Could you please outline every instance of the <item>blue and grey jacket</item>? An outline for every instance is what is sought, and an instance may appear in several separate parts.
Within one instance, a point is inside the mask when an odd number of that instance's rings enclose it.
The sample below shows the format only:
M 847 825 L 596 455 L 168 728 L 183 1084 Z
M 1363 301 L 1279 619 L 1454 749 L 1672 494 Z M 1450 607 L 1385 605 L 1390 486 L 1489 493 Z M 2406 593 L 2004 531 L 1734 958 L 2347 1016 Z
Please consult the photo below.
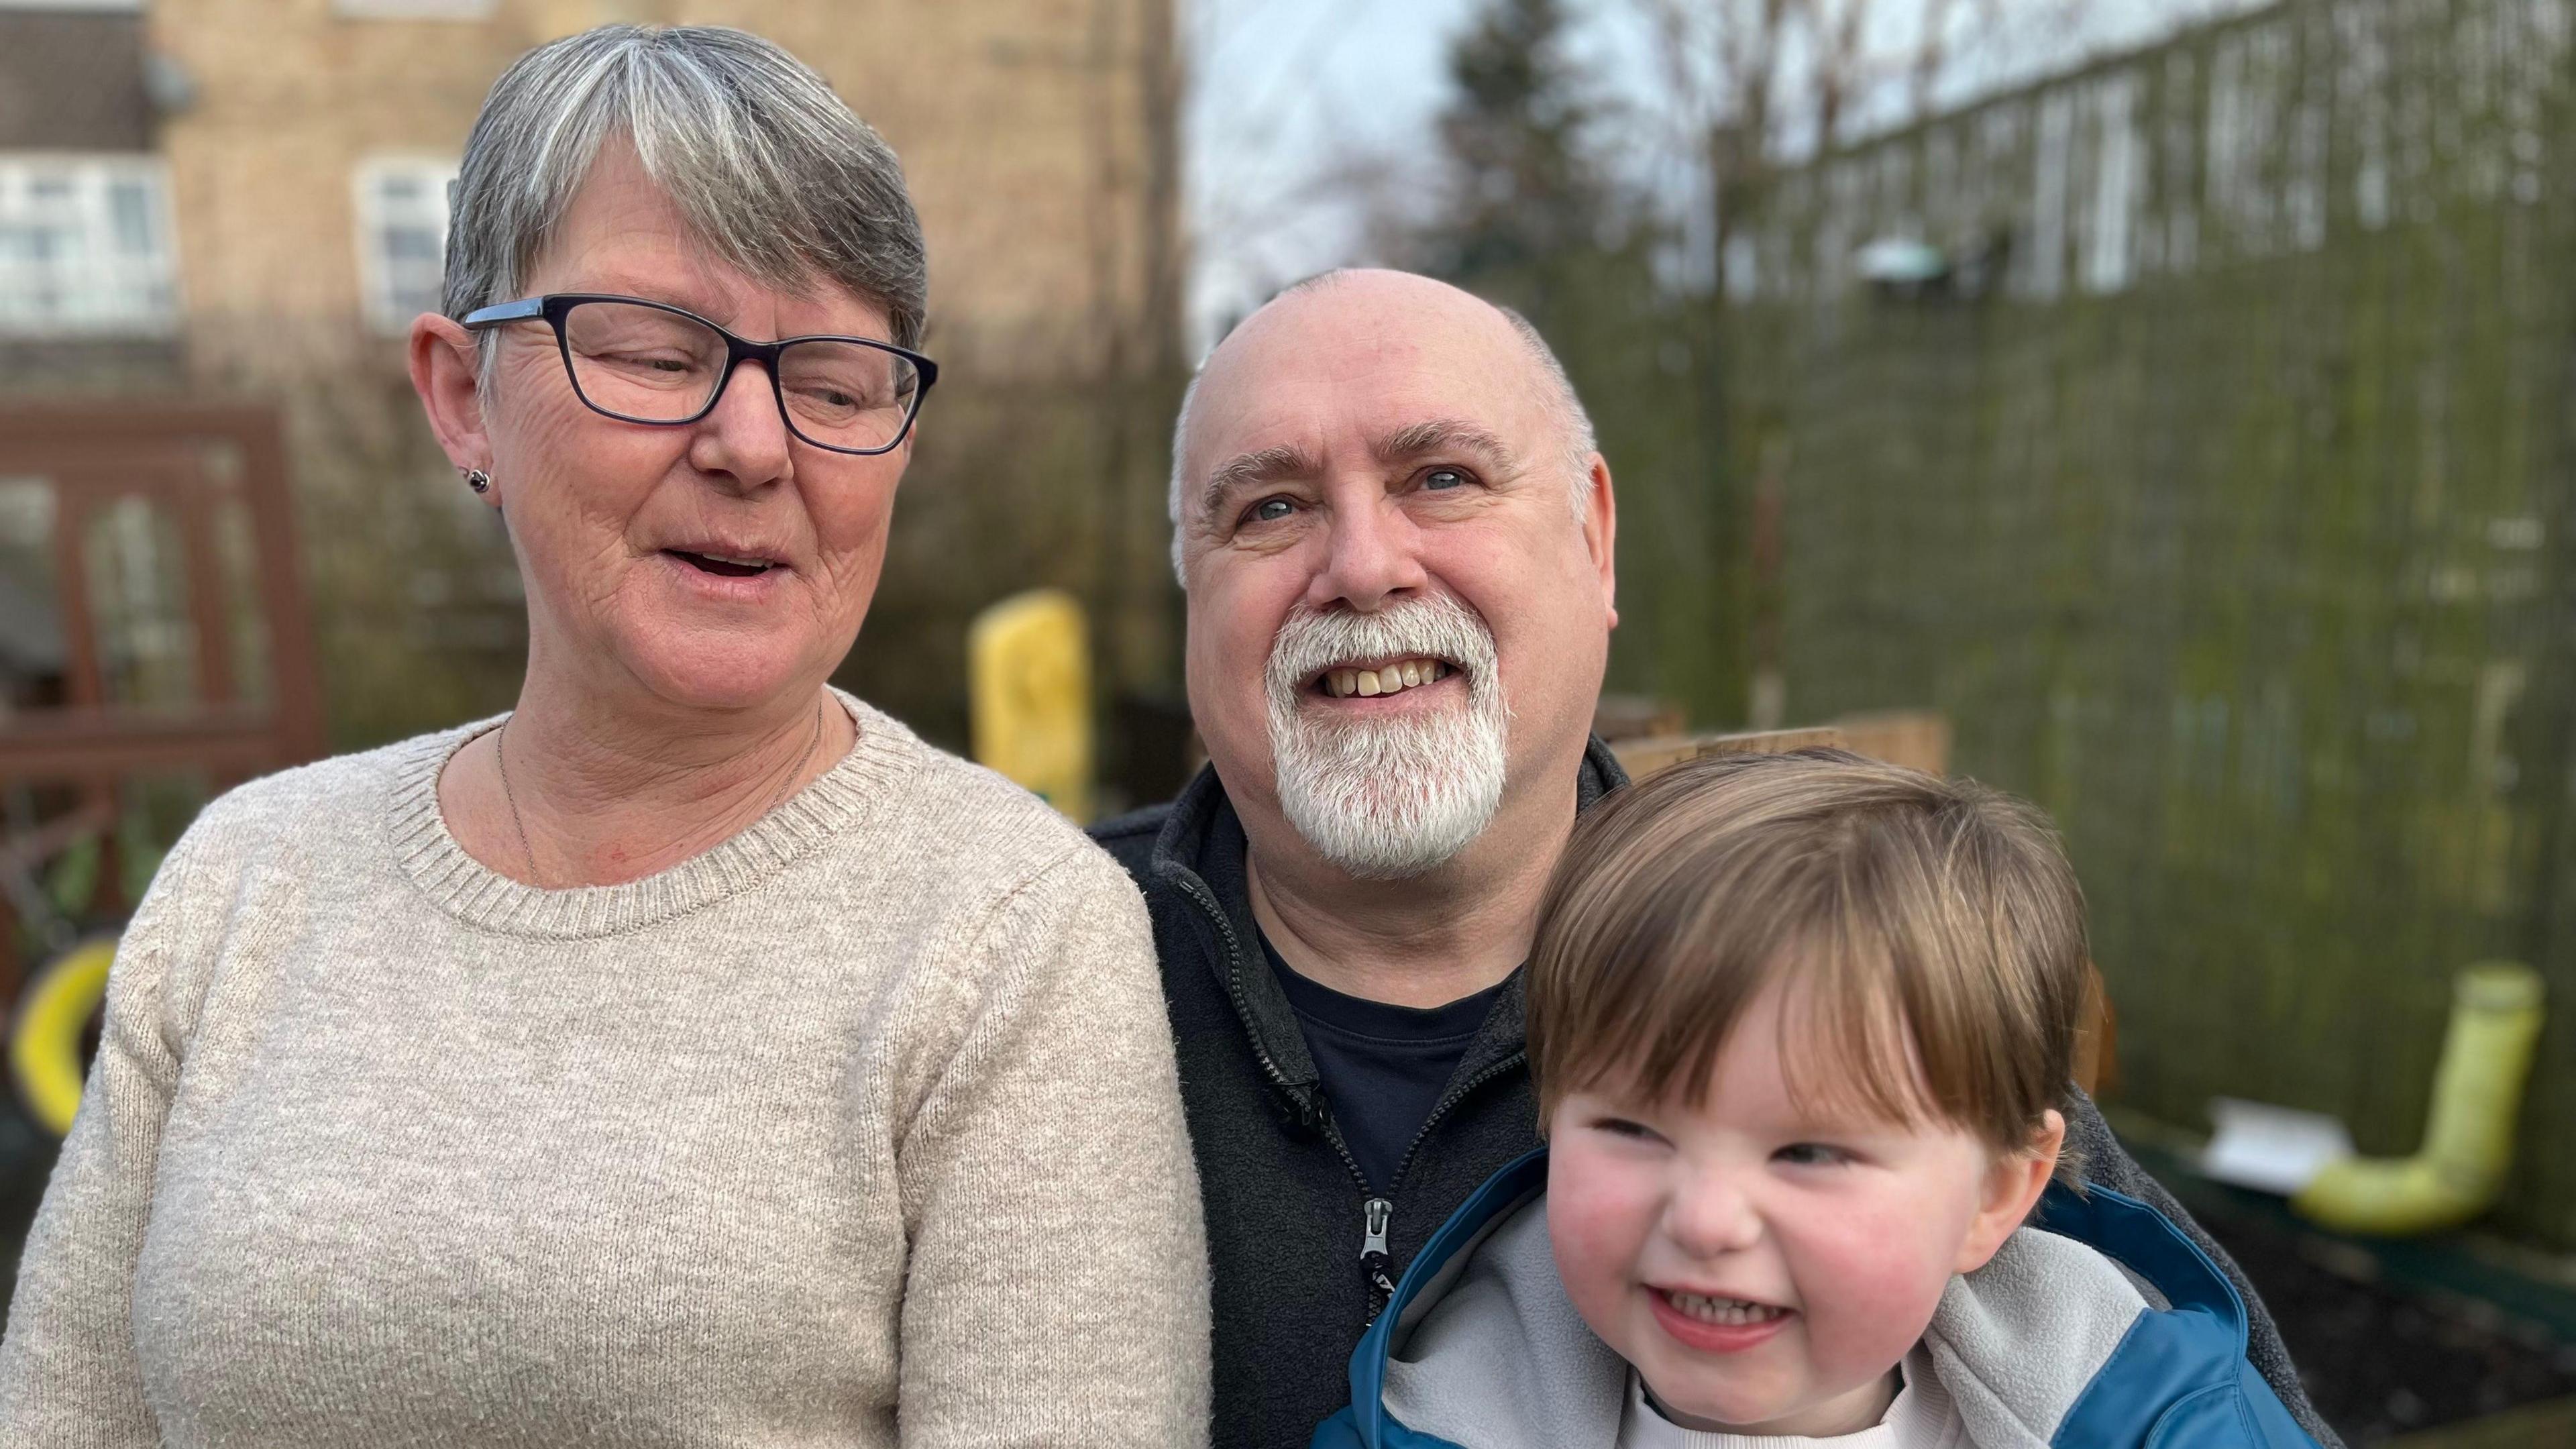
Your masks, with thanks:
M 2032 1225 L 2016 1232 L 1984 1269 L 1951 1280 L 1921 1346 L 1977 1449 L 2316 1449 L 2247 1358 L 2246 1312 L 2237 1291 L 2204 1253 L 2156 1211 L 2117 1192 L 2050 1187 Z M 1351 1360 L 1352 1404 L 1315 1430 L 1310 1449 L 1612 1449 L 1628 1394 L 1629 1367 L 1588 1329 L 1559 1284 L 1545 1221 L 1546 1151 L 1541 1148 L 1506 1167 L 1470 1197 L 1418 1254 Z

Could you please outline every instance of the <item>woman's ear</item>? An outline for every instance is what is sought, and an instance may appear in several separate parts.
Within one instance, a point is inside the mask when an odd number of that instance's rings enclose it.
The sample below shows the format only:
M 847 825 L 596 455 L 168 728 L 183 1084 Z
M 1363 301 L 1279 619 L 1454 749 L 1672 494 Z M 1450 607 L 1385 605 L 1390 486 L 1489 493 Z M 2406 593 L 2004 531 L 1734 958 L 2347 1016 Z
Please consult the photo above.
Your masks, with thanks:
M 479 353 L 474 336 L 452 319 L 427 312 L 413 320 L 408 337 L 409 375 L 443 451 L 459 471 L 492 471 L 493 460 L 481 403 Z M 500 501 L 498 491 L 481 493 L 485 502 L 497 507 Z
M 1967 1273 L 1983 1266 L 2026 1219 L 2053 1177 L 2064 1143 L 2065 1121 L 2057 1111 L 2049 1110 L 2025 1150 L 1997 1155 L 1989 1168 L 1979 1209 L 1962 1243 L 1954 1272 Z

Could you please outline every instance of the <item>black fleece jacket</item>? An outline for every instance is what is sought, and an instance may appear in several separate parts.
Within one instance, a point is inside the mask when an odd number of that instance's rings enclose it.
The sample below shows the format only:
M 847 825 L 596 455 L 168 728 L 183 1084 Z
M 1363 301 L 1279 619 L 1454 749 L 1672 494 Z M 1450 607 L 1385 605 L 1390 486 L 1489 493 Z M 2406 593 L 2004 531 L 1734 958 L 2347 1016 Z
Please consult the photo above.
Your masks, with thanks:
M 1214 1449 L 1303 1449 L 1315 1427 L 1349 1401 L 1348 1359 L 1385 1293 L 1428 1238 L 1484 1179 L 1537 1144 L 1535 1103 L 1523 1044 L 1523 995 L 1517 974 L 1507 984 L 1392 1182 L 1369 1182 L 1343 1142 L 1295 1016 L 1262 954 L 1248 899 L 1245 833 L 1212 769 L 1202 771 L 1175 801 L 1101 823 L 1091 834 L 1134 875 L 1151 913 L 1203 1197 L 1213 1276 Z M 2067 1140 L 2083 1154 L 2088 1179 L 2147 1201 L 2184 1229 L 2232 1279 L 2249 1306 L 2252 1359 L 2302 1425 L 2328 1449 L 2341 1447 L 2307 1400 L 2271 1320 L 2236 1265 L 2121 1148 L 2091 1103 L 2077 1094 Z M 1608 747 L 1594 739 L 1580 768 L 1578 810 L 1627 782 Z

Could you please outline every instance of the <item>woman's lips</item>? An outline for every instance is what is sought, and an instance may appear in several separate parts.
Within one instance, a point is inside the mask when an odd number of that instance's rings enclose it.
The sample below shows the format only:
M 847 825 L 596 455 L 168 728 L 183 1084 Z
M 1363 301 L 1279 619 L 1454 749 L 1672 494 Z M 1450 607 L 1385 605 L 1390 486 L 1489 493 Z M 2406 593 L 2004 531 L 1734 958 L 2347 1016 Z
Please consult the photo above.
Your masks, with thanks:
M 756 577 L 777 566 L 773 561 L 755 556 L 726 554 L 721 552 L 666 549 L 664 553 L 691 567 L 720 577 L 733 578 Z
M 1726 1354 L 1743 1352 L 1764 1343 L 1781 1331 L 1795 1317 L 1795 1310 L 1768 1307 L 1765 1314 L 1746 1321 L 1714 1321 L 1692 1314 L 1677 1306 L 1667 1291 L 1650 1287 L 1646 1290 L 1656 1320 L 1666 1333 L 1687 1348 L 1703 1352 Z
M 791 572 L 786 566 L 729 555 L 711 556 L 667 548 L 657 554 L 667 577 L 688 596 L 712 603 L 731 605 L 758 604 L 768 599 Z

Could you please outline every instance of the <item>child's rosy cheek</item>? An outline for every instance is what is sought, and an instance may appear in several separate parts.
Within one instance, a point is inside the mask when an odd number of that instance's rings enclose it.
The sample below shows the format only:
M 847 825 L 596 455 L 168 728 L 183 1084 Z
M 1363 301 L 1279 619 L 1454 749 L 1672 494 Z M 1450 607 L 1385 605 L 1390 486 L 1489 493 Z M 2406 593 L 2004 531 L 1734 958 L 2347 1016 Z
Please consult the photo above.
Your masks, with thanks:
M 1617 1203 L 1593 1198 L 1562 1203 L 1552 1200 L 1548 1205 L 1550 1234 L 1562 1281 L 1578 1305 L 1594 1304 L 1623 1287 L 1632 1270 L 1638 1236 Z
M 1928 1251 L 1920 1233 L 1889 1231 L 1845 1240 L 1830 1270 L 1838 1298 L 1851 1319 L 1887 1325 L 1894 1336 L 1910 1342 L 1930 1316 L 1949 1280 L 1948 1261 Z

